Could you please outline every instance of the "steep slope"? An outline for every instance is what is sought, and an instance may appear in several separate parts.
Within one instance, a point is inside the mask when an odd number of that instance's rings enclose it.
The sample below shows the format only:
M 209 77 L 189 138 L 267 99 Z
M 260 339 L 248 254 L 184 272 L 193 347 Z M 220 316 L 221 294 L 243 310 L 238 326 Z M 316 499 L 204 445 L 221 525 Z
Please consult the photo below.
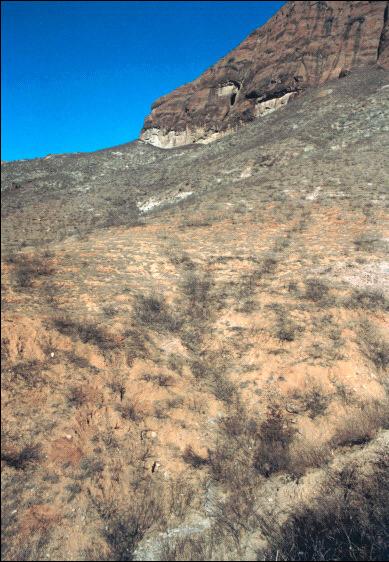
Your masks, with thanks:
M 163 220 L 179 206 L 190 214 L 197 205 L 207 205 L 210 197 L 216 197 L 228 204 L 231 190 L 242 190 L 242 197 L 256 198 L 266 190 L 297 189 L 303 193 L 312 189 L 312 180 L 321 185 L 329 173 L 347 168 L 347 173 L 336 179 L 347 190 L 357 190 L 366 174 L 376 178 L 374 185 L 382 190 L 386 181 L 386 170 L 381 164 L 383 147 L 387 144 L 388 96 L 388 71 L 373 68 L 356 72 L 341 80 L 334 79 L 326 88 L 309 91 L 279 112 L 272 113 L 248 125 L 238 134 L 232 134 L 209 145 L 193 145 L 165 151 L 139 141 L 93 153 L 55 155 L 44 158 L 2 164 L 2 246 L 18 248 L 22 245 L 42 245 L 71 236 L 80 237 L 96 229 L 141 224 L 153 220 Z
M 309 560 L 386 559 L 388 537 L 382 523 L 388 516 L 388 402 L 388 222 L 389 72 L 375 67 L 359 70 L 310 90 L 286 106 L 209 145 L 193 145 L 166 151 L 140 141 L 94 153 L 66 155 L 3 164 L 2 390 L 3 422 L 2 462 L 3 560 Z
M 389 69 L 388 51 L 388 2 L 299 1 L 289 2 L 266 24 L 252 33 L 241 44 L 194 81 L 181 87 L 156 101 L 152 107 L 152 113 L 146 118 L 140 138 L 159 147 L 169 148 L 196 142 L 207 143 L 242 123 L 250 121 L 284 105 L 295 95 L 312 86 L 316 86 L 344 74 L 357 67 L 368 67 L 376 64 Z

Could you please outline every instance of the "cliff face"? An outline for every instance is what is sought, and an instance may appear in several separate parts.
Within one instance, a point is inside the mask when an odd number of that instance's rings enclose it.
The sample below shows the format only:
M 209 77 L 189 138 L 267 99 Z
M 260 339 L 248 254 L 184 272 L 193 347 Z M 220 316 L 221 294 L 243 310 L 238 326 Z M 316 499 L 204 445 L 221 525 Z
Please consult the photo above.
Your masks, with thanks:
M 341 77 L 353 68 L 378 64 L 389 69 L 388 1 L 364 1 L 347 2 L 337 1 L 288 2 L 267 24 L 252 33 L 235 49 L 195 80 L 160 98 L 153 104 L 151 114 L 146 118 L 140 139 L 155 145 L 166 148 L 193 143 L 208 143 L 242 123 L 250 121 L 284 105 L 294 96 L 310 86 L 316 86 L 336 77 Z

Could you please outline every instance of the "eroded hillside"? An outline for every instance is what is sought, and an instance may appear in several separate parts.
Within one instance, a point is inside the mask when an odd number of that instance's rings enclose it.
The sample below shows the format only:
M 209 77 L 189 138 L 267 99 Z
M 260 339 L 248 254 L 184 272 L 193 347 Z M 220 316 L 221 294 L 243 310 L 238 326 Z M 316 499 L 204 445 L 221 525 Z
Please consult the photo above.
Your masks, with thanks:
M 67 155 L 3 164 L 3 331 L 3 488 L 4 560 L 236 560 L 383 559 L 387 556 L 388 380 L 388 241 L 387 200 L 389 172 L 385 156 L 389 147 L 389 72 L 377 69 L 353 73 L 295 98 L 285 107 L 212 144 L 166 151 L 138 142 L 95 153 Z

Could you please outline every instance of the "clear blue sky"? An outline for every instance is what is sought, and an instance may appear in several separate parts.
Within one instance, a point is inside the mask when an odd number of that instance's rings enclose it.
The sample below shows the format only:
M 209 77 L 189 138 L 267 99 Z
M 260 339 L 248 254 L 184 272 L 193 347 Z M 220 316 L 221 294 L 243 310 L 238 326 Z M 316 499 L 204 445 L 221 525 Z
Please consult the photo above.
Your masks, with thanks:
M 222 1 L 174 2 L 141 2 L 13 1 L 2 3 L 2 160 L 11 160 L 44 156 L 50 153 L 90 151 L 126 142 L 137 138 L 151 104 L 156 98 L 193 79 L 242 41 L 251 31 L 265 23 L 285 2 L 226 2 Z

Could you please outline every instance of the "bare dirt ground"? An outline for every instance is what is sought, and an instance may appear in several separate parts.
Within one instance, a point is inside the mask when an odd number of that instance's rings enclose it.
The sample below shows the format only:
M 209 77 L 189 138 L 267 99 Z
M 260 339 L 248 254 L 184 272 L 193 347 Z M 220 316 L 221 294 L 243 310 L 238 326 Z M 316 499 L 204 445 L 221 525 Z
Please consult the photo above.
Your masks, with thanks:
M 92 154 L 58 156 L 3 165 L 2 391 L 3 419 L 3 558 L 9 560 L 192 560 L 349 559 L 384 559 L 387 548 L 385 481 L 388 447 L 388 242 L 387 199 L 389 172 L 385 157 L 389 143 L 389 75 L 381 70 L 354 74 L 302 95 L 285 107 L 212 144 L 165 151 L 137 142 Z M 342 546 L 346 535 L 336 535 L 335 546 L 322 539 L 335 529 L 347 529 L 347 548 Z M 318 540 L 309 545 L 303 529 Z M 350 516 L 356 535 L 349 534 Z

